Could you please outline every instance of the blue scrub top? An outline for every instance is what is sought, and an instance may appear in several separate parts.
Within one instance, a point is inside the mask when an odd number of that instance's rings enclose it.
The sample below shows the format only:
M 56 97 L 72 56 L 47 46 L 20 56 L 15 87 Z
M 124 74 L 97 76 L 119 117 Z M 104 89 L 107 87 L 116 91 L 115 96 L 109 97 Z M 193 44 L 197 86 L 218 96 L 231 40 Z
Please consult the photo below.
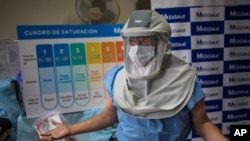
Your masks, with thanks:
M 120 110 L 118 106 L 115 104 L 114 99 L 113 87 L 116 74 L 124 67 L 118 66 L 108 71 L 104 78 L 104 84 L 109 95 L 112 98 L 113 104 L 117 109 L 118 123 L 116 131 L 116 134 L 118 141 L 184 141 L 190 133 L 192 126 L 191 118 L 189 113 L 196 103 L 201 100 L 204 99 L 205 95 L 203 92 L 200 84 L 198 78 L 196 78 L 194 91 L 192 96 L 187 104 L 180 112 L 173 116 L 169 118 L 157 119 L 145 119 L 137 117 L 127 114 Z

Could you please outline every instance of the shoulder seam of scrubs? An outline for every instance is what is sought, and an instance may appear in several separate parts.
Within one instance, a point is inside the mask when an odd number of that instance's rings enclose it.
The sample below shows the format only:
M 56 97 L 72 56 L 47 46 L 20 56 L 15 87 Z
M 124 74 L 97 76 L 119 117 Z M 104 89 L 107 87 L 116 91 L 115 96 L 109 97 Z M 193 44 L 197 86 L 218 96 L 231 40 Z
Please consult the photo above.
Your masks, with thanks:
M 115 73 L 114 73 L 111 85 L 111 91 L 113 96 L 113 90 L 115 79 L 118 73 L 119 72 L 121 72 L 119 71 L 123 69 L 123 66 L 117 66 L 115 69 Z

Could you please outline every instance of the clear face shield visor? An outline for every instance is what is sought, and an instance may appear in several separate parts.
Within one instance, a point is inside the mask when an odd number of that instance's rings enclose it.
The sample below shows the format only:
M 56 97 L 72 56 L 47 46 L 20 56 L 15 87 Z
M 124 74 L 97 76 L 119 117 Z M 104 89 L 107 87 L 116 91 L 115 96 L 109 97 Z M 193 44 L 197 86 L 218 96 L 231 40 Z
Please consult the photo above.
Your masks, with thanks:
M 160 36 L 156 35 L 151 35 L 153 36 L 123 36 L 123 39 L 125 44 L 124 48 L 125 46 L 125 57 L 127 56 L 129 51 L 130 47 L 137 46 L 150 46 L 155 47 L 156 50 L 160 40 Z
M 160 38 L 154 35 L 155 36 L 134 36 L 124 37 L 125 41 L 125 57 L 129 57 L 132 61 L 134 63 L 138 66 L 141 67 L 146 65 L 155 55 L 155 53 L 157 49 L 159 39 Z M 129 58 L 125 58 L 127 59 Z
M 152 46 L 157 47 L 159 39 L 159 37 L 155 35 L 153 36 L 134 36 L 126 37 L 124 38 L 128 38 L 127 39 L 129 46 L 141 45 L 142 46 Z
M 146 78 L 150 77 L 155 74 L 159 71 L 164 53 L 166 48 L 165 41 L 163 41 L 159 35 L 155 35 L 151 36 L 123 36 L 124 42 L 124 51 L 125 67 L 129 76 L 135 78 Z

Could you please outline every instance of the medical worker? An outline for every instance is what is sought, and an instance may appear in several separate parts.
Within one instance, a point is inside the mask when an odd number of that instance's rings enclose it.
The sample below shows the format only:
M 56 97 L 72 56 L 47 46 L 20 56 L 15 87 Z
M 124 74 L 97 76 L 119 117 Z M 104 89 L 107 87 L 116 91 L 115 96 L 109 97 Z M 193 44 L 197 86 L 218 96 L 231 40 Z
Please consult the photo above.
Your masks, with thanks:
M 43 140 L 48 140 L 59 139 L 67 136 L 90 132 L 100 130 L 110 126 L 118 120 L 116 132 L 117 141 L 184 141 L 188 136 L 193 126 L 199 135 L 206 141 L 227 141 L 227 139 L 217 127 L 208 119 L 204 102 L 205 96 L 200 85 L 196 74 L 189 64 L 171 53 L 171 44 L 169 40 L 171 35 L 171 30 L 170 26 L 163 17 L 153 10 L 138 10 L 133 12 L 124 26 L 121 33 L 124 40 L 124 66 L 117 66 L 106 73 L 104 80 L 104 84 L 108 94 L 103 112 L 100 114 L 86 121 L 72 125 L 65 125 L 55 122 L 52 123 L 57 127 L 49 133 L 43 135 Z

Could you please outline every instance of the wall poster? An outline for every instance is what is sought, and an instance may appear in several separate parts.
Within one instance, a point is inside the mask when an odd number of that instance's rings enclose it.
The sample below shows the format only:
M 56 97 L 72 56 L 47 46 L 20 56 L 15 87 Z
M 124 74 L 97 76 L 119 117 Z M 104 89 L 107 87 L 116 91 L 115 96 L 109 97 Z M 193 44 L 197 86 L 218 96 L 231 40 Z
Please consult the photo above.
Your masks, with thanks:
M 19 45 L 21 69 L 23 82 L 23 98 L 27 117 L 36 117 L 51 113 L 63 113 L 79 111 L 103 107 L 105 100 L 106 93 L 103 86 L 103 77 L 106 71 L 115 66 L 123 62 L 123 42 L 120 36 L 120 31 L 123 26 L 118 24 L 116 25 L 21 25 L 17 26 Z

